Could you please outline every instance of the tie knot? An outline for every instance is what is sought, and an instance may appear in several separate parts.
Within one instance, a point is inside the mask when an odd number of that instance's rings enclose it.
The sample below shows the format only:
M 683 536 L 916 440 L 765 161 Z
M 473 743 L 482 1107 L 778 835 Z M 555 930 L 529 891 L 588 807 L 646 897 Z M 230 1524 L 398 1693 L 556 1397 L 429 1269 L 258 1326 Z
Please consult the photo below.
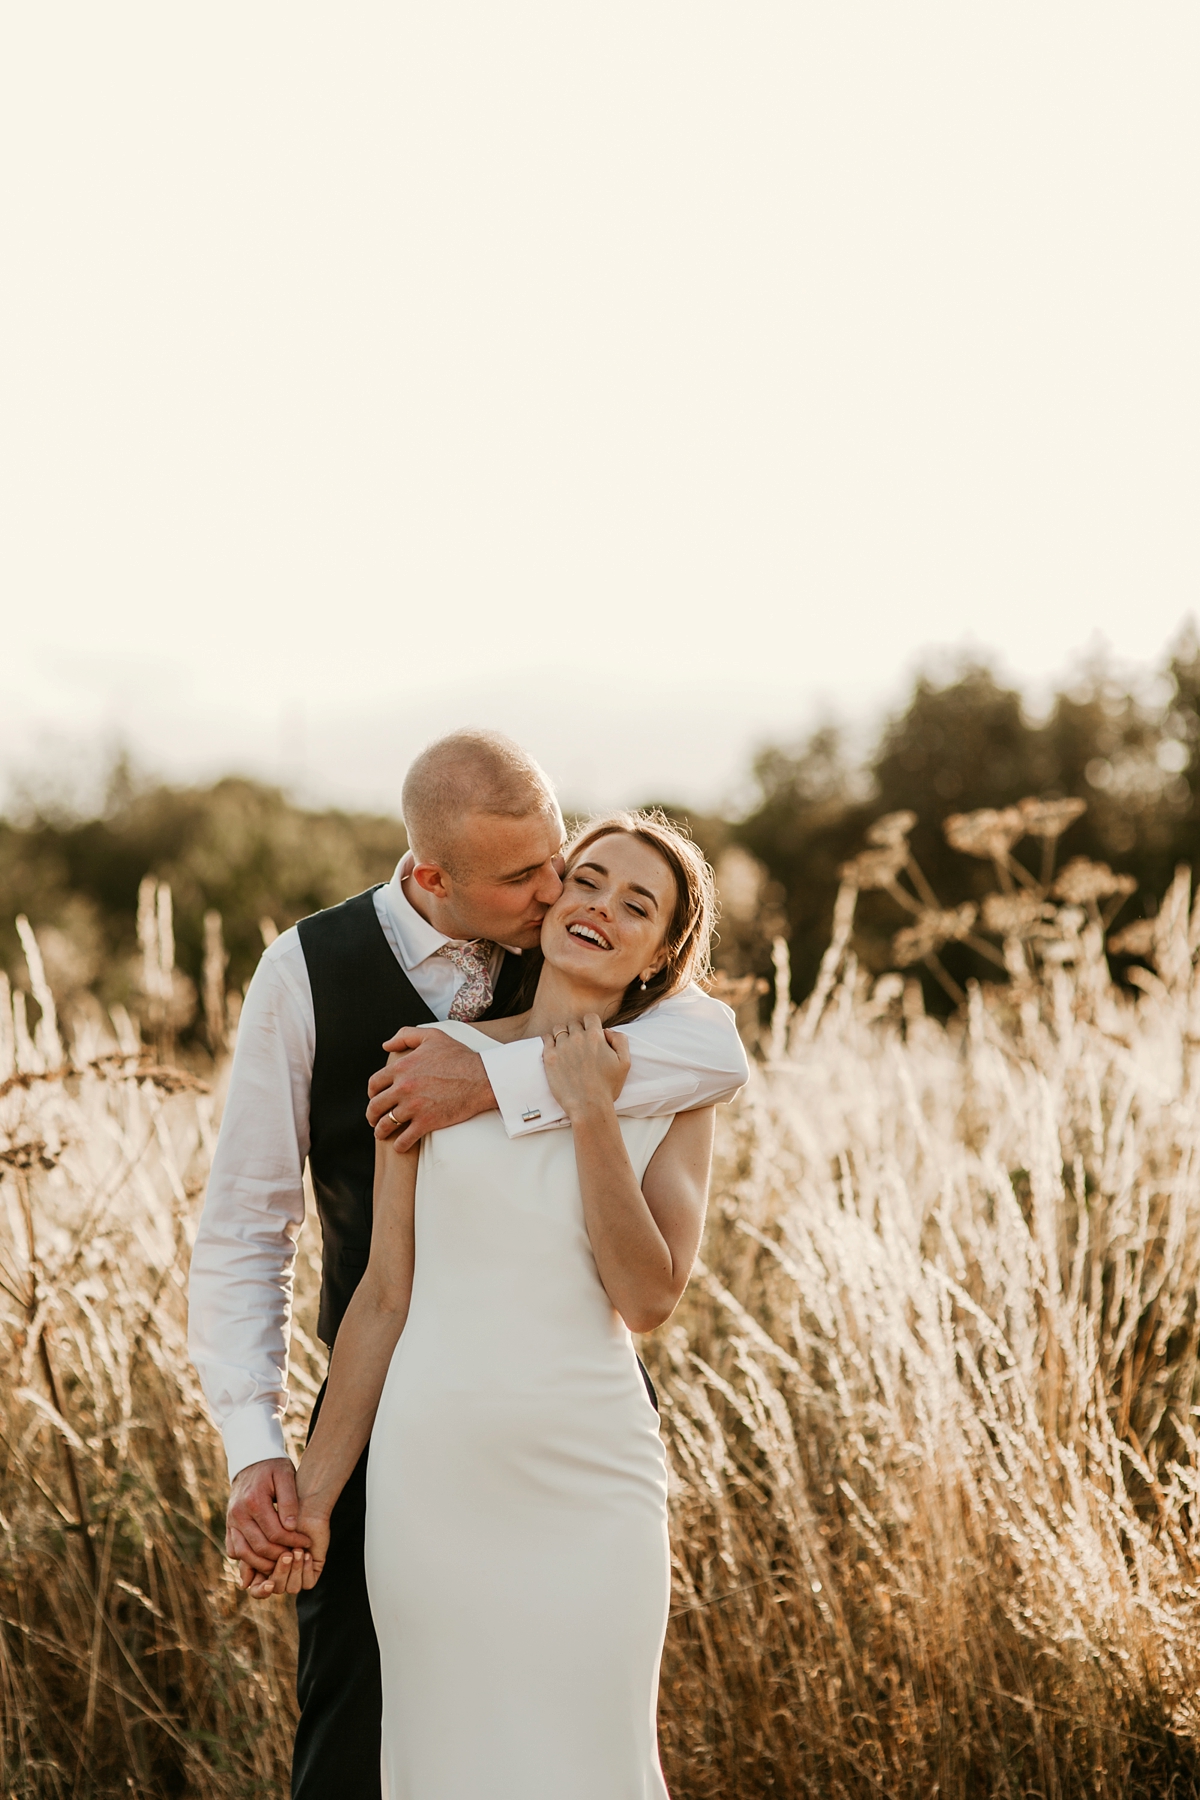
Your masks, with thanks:
M 490 968 L 495 946 L 490 940 L 482 939 L 464 942 L 446 942 L 435 954 L 451 962 L 464 978 L 454 996 L 448 1016 L 452 1020 L 470 1022 L 480 1017 L 490 1007 L 493 997 Z

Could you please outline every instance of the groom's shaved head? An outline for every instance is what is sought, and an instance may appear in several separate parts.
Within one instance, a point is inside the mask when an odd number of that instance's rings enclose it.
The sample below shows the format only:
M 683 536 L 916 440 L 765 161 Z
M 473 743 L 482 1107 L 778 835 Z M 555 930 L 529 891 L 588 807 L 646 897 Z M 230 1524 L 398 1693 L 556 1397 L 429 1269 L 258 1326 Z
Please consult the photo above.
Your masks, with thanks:
M 558 815 L 558 804 L 548 777 L 534 759 L 512 740 L 499 732 L 464 729 L 437 740 L 418 755 L 407 772 L 402 789 L 402 813 L 411 849 L 418 862 L 435 863 L 456 875 L 463 874 L 456 855 L 464 822 L 472 813 L 516 820 L 538 814 L 551 819 Z

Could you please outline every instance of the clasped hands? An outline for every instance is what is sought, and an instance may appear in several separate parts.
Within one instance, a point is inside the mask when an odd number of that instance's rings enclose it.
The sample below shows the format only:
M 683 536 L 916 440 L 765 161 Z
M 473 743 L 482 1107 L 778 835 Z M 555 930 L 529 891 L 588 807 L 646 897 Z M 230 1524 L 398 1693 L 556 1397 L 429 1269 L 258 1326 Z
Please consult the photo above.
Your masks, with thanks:
M 227 1518 L 226 1553 L 238 1563 L 239 1586 L 257 1600 L 313 1587 L 322 1571 L 328 1553 L 330 1508 L 324 1507 L 316 1496 L 305 1496 L 303 1481 L 288 1458 L 262 1460 L 240 1471 L 232 1482 Z

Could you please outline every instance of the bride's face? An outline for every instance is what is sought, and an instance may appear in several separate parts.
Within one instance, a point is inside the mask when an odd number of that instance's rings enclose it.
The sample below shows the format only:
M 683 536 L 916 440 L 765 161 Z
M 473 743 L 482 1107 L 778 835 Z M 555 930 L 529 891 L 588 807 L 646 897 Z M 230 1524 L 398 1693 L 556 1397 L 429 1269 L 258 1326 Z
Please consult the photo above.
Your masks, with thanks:
M 560 899 L 552 906 L 543 923 L 541 941 L 546 962 L 564 974 L 620 996 L 635 978 L 648 978 L 662 966 L 664 940 L 676 902 L 676 882 L 668 863 L 644 841 L 616 832 L 589 844 L 569 866 Z

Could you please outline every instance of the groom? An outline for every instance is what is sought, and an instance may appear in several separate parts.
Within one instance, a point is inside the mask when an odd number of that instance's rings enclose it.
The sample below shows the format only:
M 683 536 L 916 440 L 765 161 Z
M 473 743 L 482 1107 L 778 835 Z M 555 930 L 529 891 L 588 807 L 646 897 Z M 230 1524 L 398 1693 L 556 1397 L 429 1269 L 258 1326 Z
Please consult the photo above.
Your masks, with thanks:
M 239 1560 L 243 1587 L 273 1568 L 281 1549 L 306 1542 L 296 1531 L 295 1471 L 282 1435 L 295 1239 L 304 1218 L 303 1172 L 307 1158 L 324 1243 L 319 1335 L 330 1346 L 369 1256 L 375 1134 L 408 1146 L 426 1134 L 498 1108 L 510 1138 L 565 1123 L 544 1076 L 537 1038 L 474 1052 L 445 1033 L 418 1029 L 434 1020 L 503 1017 L 517 1010 L 523 952 L 537 946 L 544 914 L 561 893 L 563 821 L 548 779 L 532 758 L 500 734 L 460 730 L 425 749 L 406 774 L 401 805 L 411 847 L 388 882 L 299 922 L 267 948 L 246 994 L 220 1135 L 191 1263 L 190 1346 L 210 1407 L 223 1433 L 231 1480 L 226 1549 Z M 319 1584 L 298 1597 L 300 1714 L 293 1767 L 293 1800 L 379 1800 L 381 1691 L 377 1648 L 363 1571 L 366 1451 L 334 1510 L 329 1556 Z M 747 1078 L 746 1060 L 729 1010 L 694 988 L 669 999 L 627 1027 L 632 1063 L 617 1111 L 642 1117 L 674 1113 L 728 1098 Z M 394 1053 L 380 1072 L 381 1048 Z

